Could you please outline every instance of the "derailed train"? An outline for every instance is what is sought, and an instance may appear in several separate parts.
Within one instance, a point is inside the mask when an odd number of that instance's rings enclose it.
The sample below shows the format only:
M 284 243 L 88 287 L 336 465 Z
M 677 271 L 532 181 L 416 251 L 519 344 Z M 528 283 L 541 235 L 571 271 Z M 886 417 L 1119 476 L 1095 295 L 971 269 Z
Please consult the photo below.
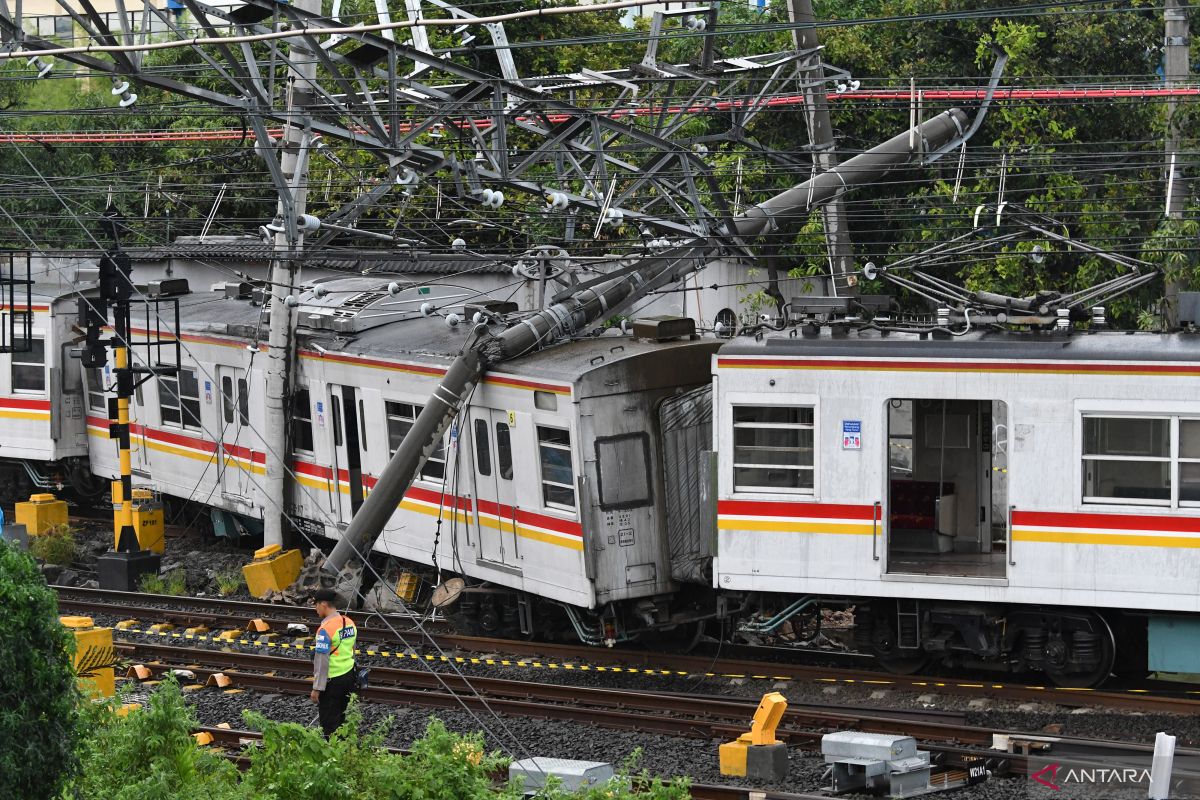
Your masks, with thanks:
M 1112 333 L 977 333 L 959 337 L 800 328 L 752 337 L 636 340 L 616 330 L 509 361 L 478 385 L 439 453 L 425 464 L 375 549 L 427 568 L 432 581 L 462 574 L 468 585 L 452 610 L 461 624 L 494 635 L 572 636 L 596 644 L 644 636 L 688 640 L 702 628 L 761 639 L 800 629 L 823 607 L 854 606 L 856 644 L 898 671 L 942 664 L 1040 673 L 1063 685 L 1096 685 L 1116 670 L 1197 672 L 1200 593 L 1200 400 L 1200 340 L 1194 336 Z M 299 362 L 292 408 L 292 521 L 304 531 L 337 539 L 468 334 L 435 318 L 396 319 L 380 312 L 391 299 L 373 279 L 329 281 L 300 298 Z M 261 440 L 265 354 L 258 345 L 263 310 L 246 299 L 197 292 L 181 301 L 183 369 L 143 384 L 133 405 L 136 483 L 253 521 L 268 504 L 261 490 L 267 454 Z M 104 374 L 87 372 L 57 425 L 27 416 L 59 385 L 70 395 L 69 328 L 51 297 L 35 311 L 35 334 L 45 338 L 41 394 L 35 399 L 29 359 L 17 354 L 0 382 L 7 446 L 53 440 L 57 464 L 87 452 L 96 476 L 116 475 L 116 452 L 106 433 Z

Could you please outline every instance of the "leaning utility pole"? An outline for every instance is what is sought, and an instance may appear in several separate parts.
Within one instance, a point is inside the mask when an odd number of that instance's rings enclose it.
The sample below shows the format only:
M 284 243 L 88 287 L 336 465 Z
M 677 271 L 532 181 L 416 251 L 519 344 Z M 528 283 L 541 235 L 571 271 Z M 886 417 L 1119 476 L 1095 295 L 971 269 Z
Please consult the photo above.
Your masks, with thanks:
M 801 75 L 802 95 L 813 160 L 818 173 L 828 172 L 838 164 L 830 118 L 824 68 L 822 61 L 811 0 L 788 0 L 789 21 L 800 26 L 792 29 L 793 44 L 798 51 L 813 50 L 806 66 L 811 70 Z M 835 295 L 842 296 L 857 294 L 858 289 L 844 201 L 839 197 L 822 207 L 826 243 Z
M 1166 0 L 1164 12 L 1165 24 L 1164 57 L 1164 81 L 1166 89 L 1183 85 L 1189 77 L 1189 21 L 1183 0 Z M 1182 178 L 1183 170 L 1179 163 L 1179 155 L 1181 136 L 1180 126 L 1176 116 L 1179 104 L 1177 99 L 1170 97 L 1167 101 L 1167 118 L 1165 152 L 1165 169 L 1166 187 L 1165 214 L 1168 219 L 1182 219 L 1187 195 L 1187 188 Z M 1184 282 L 1177 277 L 1168 277 L 1165 289 L 1165 311 L 1167 327 L 1172 329 L 1178 325 L 1179 319 L 1178 298 Z
M 280 172 L 285 186 L 276 186 L 280 193 L 274 237 L 274 257 L 271 273 L 271 303 L 266 375 L 266 423 L 264 431 L 266 462 L 264 518 L 264 545 L 283 544 L 283 519 L 289 500 L 290 439 L 289 434 L 291 374 L 295 359 L 293 311 L 285 301 L 296 282 L 298 260 L 303 244 L 304 232 L 298 223 L 305 210 L 309 140 L 309 129 L 306 107 L 310 105 L 317 72 L 317 56 L 311 49 L 312 39 L 305 37 L 294 41 L 290 50 L 291 64 L 288 75 L 287 119 L 281 143 Z M 320 0 L 295 0 L 294 6 L 303 11 L 320 14 Z M 259 147 L 266 145 L 260 132 Z M 265 157 L 274 159 L 274 153 L 267 152 Z

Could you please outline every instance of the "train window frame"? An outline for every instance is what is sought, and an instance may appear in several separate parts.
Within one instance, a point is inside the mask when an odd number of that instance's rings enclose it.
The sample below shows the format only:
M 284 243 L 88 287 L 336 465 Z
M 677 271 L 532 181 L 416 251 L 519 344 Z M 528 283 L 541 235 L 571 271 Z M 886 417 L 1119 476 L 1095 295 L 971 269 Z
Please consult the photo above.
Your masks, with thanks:
M 157 376 L 160 418 L 162 425 L 187 430 L 202 430 L 199 381 L 196 375 L 196 370 L 188 367 L 180 367 L 172 374 L 161 374 Z M 195 394 L 184 394 L 181 388 L 185 374 L 195 386 Z M 168 408 L 174 412 L 174 419 L 169 419 L 165 412 Z
M 727 399 L 729 411 L 726 415 L 729 451 L 732 457 L 729 461 L 728 474 L 733 493 L 743 495 L 783 495 L 811 500 L 819 497 L 820 469 L 820 448 L 819 435 L 820 409 L 816 398 L 797 397 L 795 402 L 784 404 L 763 401 L 761 395 L 732 395 Z M 810 464 L 793 467 L 786 465 L 778 465 L 784 469 L 809 472 L 811 476 L 811 485 L 807 487 L 771 486 L 739 482 L 738 470 L 756 468 L 763 466 L 750 463 L 739 464 L 736 460 L 737 447 L 736 442 L 738 429 L 764 429 L 811 430 L 812 438 Z M 811 412 L 811 423 L 736 422 L 738 409 L 757 409 L 768 411 L 783 409 L 792 409 Z
M 596 438 L 594 446 L 597 469 L 599 505 L 602 511 L 623 510 L 645 507 L 653 503 L 653 482 L 652 477 L 649 434 L 643 432 L 630 433 Z M 615 484 L 618 494 L 630 487 L 628 477 L 635 472 L 635 466 L 618 454 L 617 447 L 631 441 L 637 441 L 641 443 L 640 454 L 642 469 L 636 471 L 644 476 L 644 489 L 635 497 L 620 499 L 606 497 Z M 618 480 L 606 483 L 606 475 L 613 470 L 605 466 L 610 459 L 615 459 L 611 466 L 617 470 Z
M 296 387 L 292 393 L 291 402 L 291 434 L 293 451 L 310 455 L 315 454 L 315 442 L 314 437 L 311 393 L 309 387 Z M 306 437 L 302 440 L 307 442 L 307 447 L 302 446 L 301 432 L 306 432 Z
M 1169 407 L 1165 404 L 1151 403 L 1151 408 L 1145 408 L 1144 401 L 1139 408 L 1114 408 L 1080 403 L 1077 408 L 1075 458 L 1080 471 L 1077 478 L 1079 507 L 1136 507 L 1147 511 L 1200 508 L 1200 493 L 1194 493 L 1193 499 L 1183 497 L 1185 488 L 1183 479 L 1185 468 L 1191 465 L 1200 465 L 1200 453 L 1194 446 L 1195 455 L 1184 455 L 1183 430 L 1186 423 L 1200 424 L 1200 412 Z M 1090 454 L 1086 452 L 1088 445 L 1087 423 L 1089 419 L 1159 420 L 1167 423 L 1167 454 L 1160 457 L 1130 450 L 1124 453 L 1104 454 Z M 1145 498 L 1088 494 L 1088 464 L 1096 462 L 1154 463 L 1165 465 L 1168 479 L 1167 498 Z M 1200 481 L 1192 480 L 1188 485 L 1197 486 Z
M 421 404 L 403 400 L 384 399 L 385 426 L 388 436 L 388 458 L 392 458 L 423 408 Z M 446 442 L 443 436 L 443 441 L 422 466 L 418 479 L 441 484 L 445 482 L 446 470 Z M 396 428 L 404 427 L 394 448 L 392 445 L 392 438 L 395 434 L 393 422 Z
M 577 512 L 578 498 L 574 480 L 575 472 L 573 453 L 573 440 L 569 428 L 539 423 L 535 425 L 535 434 L 538 452 L 539 482 L 541 489 L 542 504 L 544 508 L 573 512 Z M 567 464 L 572 476 L 572 482 L 568 484 L 546 478 L 547 464 L 546 453 L 565 452 L 567 456 Z M 558 500 L 552 500 L 551 496 L 554 491 L 569 491 L 571 500 L 569 504 Z M 566 434 L 566 444 L 550 441 L 548 437 L 544 438 L 544 434 Z M 562 464 L 550 464 L 550 468 L 561 468 Z
M 10 385 L 13 393 L 44 395 L 47 390 L 45 337 L 31 336 L 29 349 L 21 351 L 15 351 L 11 352 L 10 369 Z M 19 384 L 18 375 L 35 374 L 39 375 L 35 386 L 32 382 Z M 33 359 L 35 351 L 40 347 L 40 356 L 37 360 Z

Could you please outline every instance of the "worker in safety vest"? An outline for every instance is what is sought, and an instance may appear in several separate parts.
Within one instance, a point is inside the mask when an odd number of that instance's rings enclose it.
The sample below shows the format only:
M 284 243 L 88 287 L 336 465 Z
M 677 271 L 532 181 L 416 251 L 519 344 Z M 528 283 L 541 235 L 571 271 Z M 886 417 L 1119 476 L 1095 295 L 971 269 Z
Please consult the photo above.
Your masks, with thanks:
M 309 698 L 318 705 L 320 724 L 327 738 L 343 724 L 350 695 L 356 688 L 356 674 L 354 658 L 357 631 L 354 622 L 337 610 L 337 593 L 331 589 L 320 589 L 314 595 L 315 611 L 322 620 L 316 636 L 313 688 Z

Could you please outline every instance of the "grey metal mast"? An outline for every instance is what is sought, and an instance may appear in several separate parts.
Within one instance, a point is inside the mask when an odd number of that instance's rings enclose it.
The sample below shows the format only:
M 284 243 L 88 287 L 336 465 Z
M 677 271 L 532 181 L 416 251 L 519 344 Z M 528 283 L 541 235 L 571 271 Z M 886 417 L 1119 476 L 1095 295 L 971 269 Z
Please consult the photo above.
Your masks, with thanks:
M 703 265 L 707 252 L 718 244 L 717 237 L 675 247 L 658 256 L 647 258 L 638 270 L 595 288 L 586 289 L 493 336 L 484 335 L 476 345 L 457 357 L 433 393 L 325 563 L 326 572 L 340 575 L 344 585 L 356 587 L 362 572 L 361 556 L 372 548 L 425 460 L 438 447 L 466 398 L 485 370 L 502 362 L 548 346 L 614 314 L 634 300 L 667 283 L 681 279 Z M 964 130 L 967 115 L 955 108 L 920 125 L 914 137 L 907 131 L 825 173 L 788 190 L 733 219 L 733 229 L 724 233 L 750 238 L 783 231 L 789 222 L 799 219 L 814 207 L 841 196 L 847 189 L 876 181 L 888 170 L 910 162 L 914 155 L 941 147 Z
M 1166 0 L 1164 12 L 1165 24 L 1164 55 L 1164 80 L 1167 88 L 1183 85 L 1189 77 L 1189 19 L 1183 0 Z M 1166 180 L 1165 214 L 1168 219 L 1182 219 L 1188 193 L 1179 156 L 1181 133 L 1177 115 L 1179 101 L 1173 97 L 1167 99 L 1167 124 L 1165 148 L 1166 163 L 1164 173 Z M 1179 294 L 1185 281 L 1168 275 L 1165 290 L 1165 312 L 1167 327 L 1176 328 L 1179 322 Z
M 297 222 L 305 212 L 310 136 L 306 108 L 312 101 L 318 60 L 307 39 L 299 39 L 290 48 L 291 61 L 287 79 L 287 119 L 283 131 L 277 188 L 279 195 L 271 277 L 272 302 L 267 352 L 264 443 L 267 453 L 264 492 L 268 498 L 264 519 L 264 545 L 283 544 L 283 512 L 287 507 L 289 434 L 291 372 L 295 361 L 294 314 L 285 301 L 296 281 L 299 257 L 305 234 Z M 305 12 L 320 13 L 320 0 L 293 0 L 296 7 Z M 268 154 L 267 159 L 274 167 L 274 154 Z M 265 147 L 264 137 L 265 133 L 259 137 L 260 147 Z

